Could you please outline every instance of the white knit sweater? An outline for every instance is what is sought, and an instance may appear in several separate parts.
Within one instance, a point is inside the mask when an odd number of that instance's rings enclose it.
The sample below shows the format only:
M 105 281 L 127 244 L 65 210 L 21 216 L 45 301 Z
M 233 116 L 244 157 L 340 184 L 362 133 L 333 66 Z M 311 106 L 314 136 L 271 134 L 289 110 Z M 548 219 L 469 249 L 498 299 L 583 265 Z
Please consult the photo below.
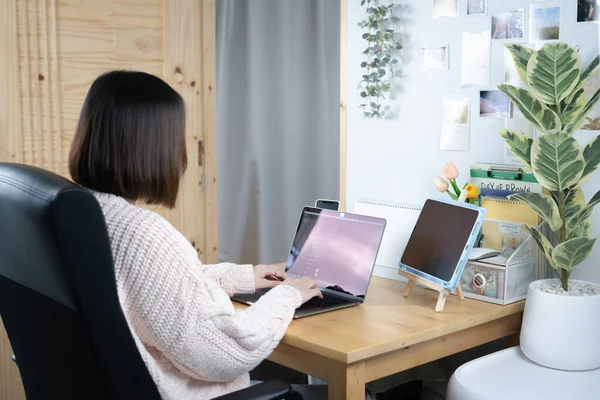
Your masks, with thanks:
M 156 213 L 137 207 L 117 196 L 93 192 L 100 204 L 105 217 L 112 248 L 119 300 L 140 353 L 164 400 L 210 399 L 249 386 L 248 373 L 271 353 L 283 336 L 296 308 L 302 303 L 300 293 L 293 287 L 281 285 L 270 291 L 253 306 L 237 312 L 228 297 L 234 293 L 254 292 L 254 277 L 252 265 L 239 266 L 232 264 L 202 265 L 194 248 L 170 223 Z

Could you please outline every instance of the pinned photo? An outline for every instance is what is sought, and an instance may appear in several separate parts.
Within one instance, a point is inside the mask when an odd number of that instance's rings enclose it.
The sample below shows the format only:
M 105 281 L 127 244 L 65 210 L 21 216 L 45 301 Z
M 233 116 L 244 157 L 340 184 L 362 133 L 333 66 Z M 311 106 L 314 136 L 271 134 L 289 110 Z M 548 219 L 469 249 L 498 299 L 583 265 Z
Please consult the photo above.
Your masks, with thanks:
M 498 90 L 482 90 L 480 93 L 480 117 L 486 117 L 509 118 L 510 114 L 510 101 L 504 93 Z
M 443 98 L 443 116 L 440 140 L 440 149 L 454 151 L 469 151 L 470 145 L 469 106 L 470 102 L 469 98 L 455 99 L 457 98 Z
M 487 15 L 487 0 L 466 0 L 466 15 L 469 16 L 476 16 Z
M 535 41 L 541 41 L 558 40 L 560 36 L 560 7 L 555 5 L 539 5 L 535 4 L 531 5 L 530 20 L 530 40 Z
M 458 17 L 458 0 L 433 0 L 433 18 L 452 17 Z
M 448 45 L 444 45 L 443 46 L 439 46 L 421 47 L 421 70 L 448 70 Z
M 461 87 L 480 86 L 486 86 L 490 84 L 490 31 L 487 30 L 479 32 L 462 32 L 461 76 Z
M 449 124 L 467 124 L 468 120 L 469 112 L 468 113 L 469 103 L 468 99 L 453 99 L 445 98 L 443 102 L 443 122 Z
M 492 39 L 496 40 L 515 39 L 520 39 L 524 38 L 524 9 L 515 9 L 492 14 Z
M 598 22 L 600 19 L 600 0 L 577 0 L 577 22 Z

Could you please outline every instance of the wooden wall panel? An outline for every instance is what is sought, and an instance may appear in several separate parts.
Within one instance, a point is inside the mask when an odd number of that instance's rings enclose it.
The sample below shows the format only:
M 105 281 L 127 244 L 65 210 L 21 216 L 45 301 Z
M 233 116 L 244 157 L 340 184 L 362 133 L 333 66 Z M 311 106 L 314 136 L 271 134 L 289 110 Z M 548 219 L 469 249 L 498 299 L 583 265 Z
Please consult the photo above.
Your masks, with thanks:
M 61 77 L 61 100 L 63 107 L 60 115 L 63 128 L 62 136 L 64 144 L 63 152 L 67 152 L 79 117 L 81 106 L 90 86 L 97 76 L 107 71 L 117 69 L 135 69 L 162 76 L 162 65 L 164 58 L 162 42 L 163 28 L 162 0 L 147 0 L 143 4 L 138 1 L 110 1 L 85 0 L 81 1 L 59 1 L 57 5 L 58 28 L 58 45 L 59 73 Z
M 215 0 L 203 0 L 202 5 L 202 36 L 203 78 L 202 86 L 203 94 L 202 114 L 204 118 L 203 125 L 204 150 L 205 186 L 205 200 L 204 207 L 206 218 L 204 226 L 204 232 L 206 251 L 206 259 L 210 262 L 218 262 L 218 224 L 217 217 L 218 213 L 217 204 L 217 153 L 216 106 L 216 11 Z
M 0 5 L 0 83 L 0 129 L 0 161 L 11 162 L 21 162 L 22 158 L 21 135 L 21 110 L 19 98 L 20 94 L 19 81 L 19 65 L 17 55 L 17 48 L 15 44 L 17 40 L 16 5 L 13 1 L 4 0 Z
M 175 225 L 190 233 L 188 237 L 201 255 L 205 254 L 205 247 L 202 238 L 198 235 L 191 235 L 190 226 L 202 226 L 203 217 L 197 202 L 197 193 L 201 192 L 202 167 L 199 165 L 200 157 L 197 144 L 202 138 L 202 134 L 198 127 L 202 121 L 200 104 L 201 70 L 202 72 L 200 45 L 201 41 L 200 2 L 192 2 L 185 0 L 173 0 L 165 2 L 164 16 L 165 30 L 165 50 L 164 77 L 183 97 L 187 106 L 186 142 L 188 161 L 188 168 L 182 183 L 177 203 L 177 210 L 171 213 L 171 219 Z
M 169 219 L 194 244 L 203 262 L 218 262 L 216 193 L 217 177 L 216 173 L 215 46 L 215 0 L 0 0 L 0 100 L 0 161 L 22 162 L 48 169 L 67 177 L 67 157 L 83 101 L 92 82 L 101 73 L 116 69 L 140 70 L 162 77 L 181 93 L 187 104 L 188 115 L 186 137 L 190 168 L 184 177 L 177 206 L 173 211 L 158 207 L 148 207 Z M 6 354 L 11 353 L 3 328 L 0 323 L 0 400 L 13 400 L 23 398 L 18 372 L 12 362 L 6 362 Z
M 200 256 L 205 262 L 214 263 L 218 262 L 218 236 L 216 198 L 217 194 L 216 157 L 216 102 L 215 91 L 216 71 L 215 4 L 213 0 L 191 2 L 187 0 L 170 0 L 165 3 L 165 54 L 164 77 L 183 97 L 187 105 L 187 115 L 186 140 L 188 151 L 188 166 L 178 201 L 177 211 L 171 214 L 171 220 L 185 232 L 189 232 L 188 238 L 196 248 Z M 199 227 L 203 227 L 196 236 L 193 231 Z
M 190 169 L 185 175 L 178 204 L 175 210 L 150 207 L 167 218 L 195 245 L 201 258 L 206 262 L 218 262 L 217 240 L 216 179 L 215 72 L 215 0 L 18 0 L 13 2 L 3 0 L 14 12 L 4 14 L 16 28 L 12 43 L 4 42 L 16 55 L 4 61 L 5 75 L 12 74 L 16 79 L 4 99 L 13 98 L 19 110 L 3 108 L 9 115 L 21 117 L 12 123 L 11 134 L 0 134 L 1 140 L 7 144 L 2 147 L 2 159 L 18 160 L 48 169 L 68 177 L 67 164 L 68 153 L 83 101 L 92 82 L 101 73 L 115 69 L 135 69 L 161 76 L 183 95 L 188 107 L 187 143 Z
M 55 16 L 54 2 L 36 1 L 16 1 L 16 19 L 18 30 L 16 43 L 17 47 L 16 57 L 19 67 L 19 74 L 21 117 L 21 124 L 23 128 L 20 133 L 22 146 L 22 160 L 27 163 L 34 164 L 47 169 L 60 172 L 63 159 L 60 120 L 60 102 L 57 65 L 56 26 L 51 19 Z

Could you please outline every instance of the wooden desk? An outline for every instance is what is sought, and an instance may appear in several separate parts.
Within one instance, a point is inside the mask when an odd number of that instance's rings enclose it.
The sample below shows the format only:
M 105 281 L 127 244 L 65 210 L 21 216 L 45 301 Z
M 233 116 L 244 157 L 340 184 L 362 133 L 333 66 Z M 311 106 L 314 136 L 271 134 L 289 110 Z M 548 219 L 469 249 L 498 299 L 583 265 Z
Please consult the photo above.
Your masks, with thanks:
M 524 305 L 523 301 L 504 306 L 467 299 L 461 302 L 453 295 L 448 299 L 443 313 L 433 312 L 438 293 L 415 286 L 408 299 L 402 296 L 405 283 L 373 276 L 365 303 L 361 306 L 330 312 L 293 321 L 280 344 L 272 354 L 269 360 L 327 381 L 329 385 L 329 399 L 363 400 L 365 383 L 409 369 L 518 332 L 520 328 Z M 236 303 L 236 307 L 246 307 Z

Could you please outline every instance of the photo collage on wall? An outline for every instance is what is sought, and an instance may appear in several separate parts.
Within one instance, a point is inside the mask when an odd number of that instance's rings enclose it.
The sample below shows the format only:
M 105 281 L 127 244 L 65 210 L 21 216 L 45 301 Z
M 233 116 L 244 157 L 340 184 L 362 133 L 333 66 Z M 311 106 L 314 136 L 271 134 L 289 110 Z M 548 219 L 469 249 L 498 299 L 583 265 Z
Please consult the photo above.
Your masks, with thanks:
M 496 88 L 497 84 L 504 83 L 516 86 L 526 86 L 515 67 L 512 55 L 508 49 L 503 48 L 502 62 L 492 64 L 491 57 L 492 42 L 497 41 L 502 44 L 516 43 L 537 50 L 547 43 L 561 40 L 561 29 L 570 28 L 561 26 L 561 8 L 566 7 L 566 2 L 558 1 L 537 1 L 533 0 L 522 2 L 520 7 L 503 7 L 503 0 L 432 0 L 432 19 L 460 18 L 464 15 L 467 19 L 488 19 L 488 29 L 464 30 L 461 37 L 462 42 L 459 90 L 477 90 L 479 101 L 479 112 L 473 111 L 482 120 L 504 120 L 505 128 L 533 137 L 537 134 L 533 126 L 510 101 L 506 95 Z M 444 97 L 443 102 L 443 117 L 440 141 L 440 150 L 469 151 L 470 147 L 470 95 L 463 94 L 452 97 Z M 421 46 L 421 71 L 447 71 L 456 67 L 449 65 L 450 47 L 448 43 L 432 43 Z M 572 24 L 596 23 L 600 27 L 600 0 L 572 0 L 570 7 L 576 7 L 577 20 Z M 581 129 L 600 130 L 600 116 L 593 118 L 590 114 Z M 518 164 L 519 162 L 505 145 L 505 162 Z M 501 81 L 492 82 L 492 69 L 502 68 Z M 589 85 L 600 86 L 599 79 L 590 79 Z M 451 117 L 458 115 L 468 117 L 459 119 Z M 571 16 L 574 10 L 569 10 Z

